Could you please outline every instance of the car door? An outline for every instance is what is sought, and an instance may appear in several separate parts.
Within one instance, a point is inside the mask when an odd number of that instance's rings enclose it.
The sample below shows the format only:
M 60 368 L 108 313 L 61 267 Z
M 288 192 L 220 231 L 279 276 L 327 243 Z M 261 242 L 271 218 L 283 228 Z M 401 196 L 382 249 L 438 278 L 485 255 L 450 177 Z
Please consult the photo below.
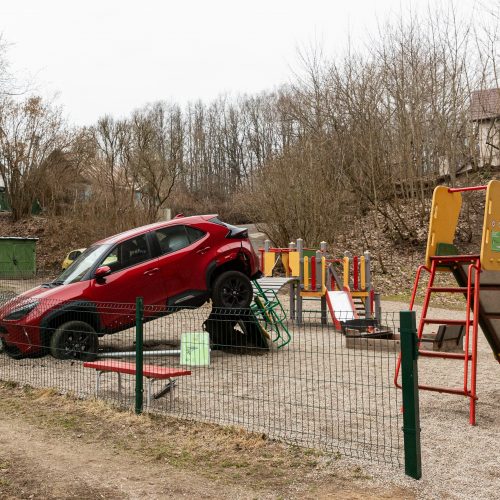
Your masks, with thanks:
M 197 298 L 207 293 L 204 285 L 205 276 L 204 271 L 200 267 L 201 258 L 209 249 L 207 242 L 209 235 L 200 229 L 193 227 L 179 224 L 165 227 L 154 231 L 160 250 L 159 265 L 166 289 L 168 305 L 183 306 L 195 302 Z
M 129 239 L 116 245 L 102 260 L 100 265 L 109 267 L 112 272 L 103 278 L 92 280 L 91 291 L 92 300 L 98 303 L 101 311 L 101 319 L 106 329 L 117 330 L 134 322 L 135 318 L 135 302 L 137 297 L 143 297 L 145 305 L 161 305 L 165 304 L 166 291 L 158 263 L 158 258 L 153 256 L 146 234 L 142 234 Z M 105 305 L 114 303 L 124 304 L 119 308 Z M 153 315 L 152 311 L 146 307 L 145 316 Z

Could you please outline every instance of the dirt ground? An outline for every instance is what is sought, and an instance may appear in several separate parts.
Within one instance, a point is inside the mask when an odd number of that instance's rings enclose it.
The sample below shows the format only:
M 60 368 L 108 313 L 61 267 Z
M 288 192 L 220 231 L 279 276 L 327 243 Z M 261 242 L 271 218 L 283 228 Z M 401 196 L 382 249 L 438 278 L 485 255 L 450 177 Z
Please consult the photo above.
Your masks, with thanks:
M 481 333 L 479 343 L 477 427 L 468 425 L 468 405 L 465 398 L 420 391 L 423 478 L 416 482 L 405 477 L 402 469 L 347 459 L 336 455 L 285 445 L 251 434 L 199 423 L 194 424 L 164 415 L 137 417 L 125 412 L 117 412 L 98 402 L 73 400 L 43 391 L 42 387 L 56 386 L 61 393 L 71 394 L 76 387 L 83 388 L 81 397 L 92 398 L 95 380 L 93 372 L 84 374 L 76 364 L 45 358 L 15 361 L 0 356 L 2 378 L 16 381 L 20 387 L 38 382 L 40 389 L 27 391 L 6 387 L 0 391 L 0 469 L 0 497 L 28 498 L 33 491 L 36 498 L 58 498 L 61 494 L 45 488 L 56 488 L 58 475 L 70 470 L 67 497 L 82 497 L 77 485 L 98 489 L 88 495 L 93 498 L 179 497 L 292 498 L 361 498 L 370 495 L 374 498 L 395 497 L 497 499 L 500 480 L 500 454 L 496 443 L 500 442 L 500 368 Z M 391 399 L 391 413 L 379 413 L 380 406 L 374 404 L 371 395 L 360 393 L 362 374 L 373 380 L 373 372 L 360 370 L 360 364 L 368 354 L 356 350 L 347 354 L 341 343 L 313 328 L 309 334 L 296 335 L 289 348 L 263 356 L 247 357 L 217 353 L 210 368 L 200 368 L 177 387 L 171 414 L 256 429 L 268 429 L 272 407 L 287 408 L 271 421 L 283 438 L 296 438 L 300 429 L 305 436 L 332 435 L 332 419 L 345 414 L 345 404 L 356 404 L 362 418 L 374 413 L 379 416 L 375 421 L 387 425 L 371 427 L 371 442 L 396 431 L 394 438 L 399 440 L 401 424 L 399 399 Z M 419 376 L 422 383 L 460 387 L 462 376 L 461 362 L 422 358 L 419 362 Z M 336 360 L 334 365 L 343 367 L 342 375 L 332 370 L 329 377 L 346 396 L 337 412 L 325 413 L 325 407 L 336 409 L 337 405 L 325 404 L 325 384 L 318 384 L 317 368 L 328 359 Z M 349 419 L 342 424 L 339 446 L 355 441 L 349 431 L 362 430 L 361 424 Z M 384 387 L 392 386 L 393 370 L 388 362 L 396 358 L 387 355 L 380 375 Z M 47 455 L 41 463 L 27 461 L 38 438 Z M 453 319 L 463 318 L 463 311 L 435 309 L 432 314 Z M 168 319 L 178 331 L 191 331 L 191 323 L 182 324 L 181 316 L 173 315 Z M 116 381 L 109 379 L 99 397 L 116 397 Z M 164 322 L 150 322 L 145 330 L 146 337 L 158 335 Z M 384 302 L 383 309 L 387 314 L 396 313 L 406 305 L 395 302 Z M 285 378 L 286 369 L 302 368 L 305 352 L 311 356 L 306 369 Z M 134 392 L 130 386 L 118 403 L 130 405 Z M 289 388 L 316 380 L 302 392 L 289 393 Z M 60 456 L 69 464 L 61 470 L 50 462 Z M 167 400 L 157 400 L 152 410 L 165 412 Z M 148 478 L 148 470 L 154 477 L 144 484 L 132 478 Z M 385 398 L 375 391 L 381 406 L 391 393 Z M 265 387 L 279 387 L 278 392 L 265 392 Z M 118 333 L 105 341 L 119 342 Z M 104 459 L 95 456 L 96 444 Z M 296 401 L 297 405 L 284 405 L 283 401 Z M 308 411 L 319 412 L 314 420 Z M 277 367 L 281 376 L 273 375 Z M 44 474 L 51 479 L 45 483 Z
M 125 498 L 332 498 L 354 499 L 415 498 L 411 489 L 394 486 L 381 486 L 360 467 L 314 450 L 285 445 L 235 428 L 226 428 L 149 415 L 136 416 L 129 412 L 116 410 L 101 402 L 78 400 L 46 390 L 23 389 L 3 383 L 0 388 L 0 497 L 6 499 L 31 498 L 102 498 L 106 499 Z

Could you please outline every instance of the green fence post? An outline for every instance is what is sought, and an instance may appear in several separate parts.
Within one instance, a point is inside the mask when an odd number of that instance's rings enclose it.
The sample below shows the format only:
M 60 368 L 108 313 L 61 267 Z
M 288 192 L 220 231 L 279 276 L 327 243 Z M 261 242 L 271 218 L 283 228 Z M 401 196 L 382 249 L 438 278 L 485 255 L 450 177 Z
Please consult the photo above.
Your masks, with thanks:
M 420 479 L 422 474 L 421 467 L 420 426 L 419 407 L 418 378 L 418 369 L 417 362 L 418 352 L 416 322 L 416 316 L 414 311 L 400 311 L 400 322 L 402 367 L 403 418 L 404 449 L 405 457 L 405 473 L 415 479 Z
M 141 414 L 143 409 L 143 316 L 144 310 L 142 297 L 137 297 L 136 300 L 136 368 L 135 391 L 135 414 Z

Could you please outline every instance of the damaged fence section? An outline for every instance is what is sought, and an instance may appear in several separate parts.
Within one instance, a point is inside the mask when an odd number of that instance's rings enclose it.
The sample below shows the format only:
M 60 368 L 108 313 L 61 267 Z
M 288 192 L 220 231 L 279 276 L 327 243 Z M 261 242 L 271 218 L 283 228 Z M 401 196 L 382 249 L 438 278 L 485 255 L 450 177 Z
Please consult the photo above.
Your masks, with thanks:
M 3 351 L 0 355 L 0 379 L 34 387 L 48 387 L 83 398 L 95 397 L 139 411 L 159 412 L 182 418 L 240 427 L 277 439 L 342 455 L 400 466 L 404 465 L 402 394 L 392 383 L 399 350 L 399 316 L 385 315 L 380 325 L 369 324 L 364 328 L 351 324 L 338 332 L 330 322 L 321 322 L 321 310 L 304 313 L 300 324 L 290 319 L 285 309 L 273 320 L 256 310 L 213 310 L 208 304 L 200 308 L 180 310 L 131 304 L 88 303 L 83 300 L 64 304 L 23 298 L 22 303 L 15 298 L 3 306 L 0 323 L 0 333 L 4 340 Z

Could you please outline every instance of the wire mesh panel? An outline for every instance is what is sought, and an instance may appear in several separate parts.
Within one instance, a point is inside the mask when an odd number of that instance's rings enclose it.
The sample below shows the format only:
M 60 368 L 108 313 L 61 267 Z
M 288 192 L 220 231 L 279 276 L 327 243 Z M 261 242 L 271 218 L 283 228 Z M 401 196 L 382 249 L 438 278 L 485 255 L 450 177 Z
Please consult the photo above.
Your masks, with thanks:
M 344 455 L 397 465 L 403 463 L 401 396 L 392 384 L 399 342 L 397 338 L 398 328 L 394 316 L 386 316 L 381 324 L 350 324 L 338 332 L 331 323 L 322 324 L 320 311 L 304 313 L 301 324 L 287 319 L 286 311 L 279 316 L 279 325 L 268 323 L 275 320 L 256 310 L 216 310 L 206 305 L 198 309 L 144 308 L 143 348 L 145 407 L 148 411 L 161 412 L 184 418 L 237 426 L 275 438 Z M 25 315 L 18 318 L 20 308 L 32 306 L 13 300 L 0 310 L 0 334 L 7 340 L 6 351 L 0 355 L 0 379 L 38 387 L 51 387 L 83 397 L 98 397 L 117 404 L 133 407 L 135 395 L 135 304 L 88 304 L 83 301 L 63 304 L 39 301 Z
M 57 271 L 40 268 L 35 271 L 31 272 L 20 270 L 13 270 L 4 266 L 0 262 L 0 305 L 6 302 L 16 296 L 49 281 L 53 280 L 57 275 Z

